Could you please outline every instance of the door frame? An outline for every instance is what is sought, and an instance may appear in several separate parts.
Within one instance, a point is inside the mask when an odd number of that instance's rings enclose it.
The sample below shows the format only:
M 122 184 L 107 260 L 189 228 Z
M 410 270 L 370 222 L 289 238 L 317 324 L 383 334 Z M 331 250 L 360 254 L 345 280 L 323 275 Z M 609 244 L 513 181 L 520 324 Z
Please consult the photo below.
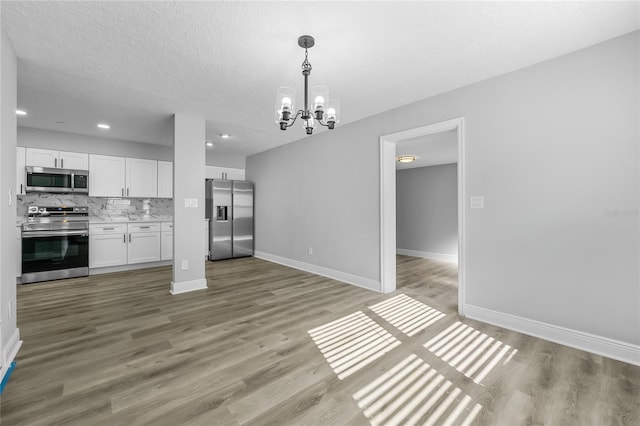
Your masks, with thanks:
M 465 181 L 465 122 L 464 117 L 460 117 L 386 135 L 380 136 L 380 269 L 380 293 L 390 293 L 396 291 L 396 144 L 405 140 L 456 129 L 458 148 L 457 176 L 458 182 L 458 313 L 464 316 L 465 294 L 465 265 L 466 255 L 465 230 L 466 226 L 465 203 L 466 198 Z

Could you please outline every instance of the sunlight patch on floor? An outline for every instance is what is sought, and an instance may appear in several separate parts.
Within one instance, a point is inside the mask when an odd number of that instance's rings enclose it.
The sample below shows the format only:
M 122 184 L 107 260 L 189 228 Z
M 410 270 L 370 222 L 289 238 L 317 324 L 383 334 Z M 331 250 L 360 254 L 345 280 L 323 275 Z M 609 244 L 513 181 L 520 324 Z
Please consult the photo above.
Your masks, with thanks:
M 427 349 L 478 384 L 500 363 L 507 364 L 518 350 L 467 325 L 460 322 L 456 322 L 423 345 Z
M 471 397 L 463 394 L 461 389 L 457 387 L 416 355 L 411 354 L 392 368 L 357 392 L 352 395 L 372 425 L 408 425 L 425 424 L 429 425 L 442 424 L 448 425 L 457 424 L 467 425 L 471 423 L 482 408 L 478 403 L 470 407 Z
M 401 342 L 361 311 L 354 313 L 308 331 L 309 334 L 333 370 L 341 380 L 356 372 L 398 346 Z
M 370 307 L 371 310 L 401 331 L 409 336 L 413 336 L 439 320 L 445 316 L 445 314 L 418 301 L 404 294 L 396 296 Z

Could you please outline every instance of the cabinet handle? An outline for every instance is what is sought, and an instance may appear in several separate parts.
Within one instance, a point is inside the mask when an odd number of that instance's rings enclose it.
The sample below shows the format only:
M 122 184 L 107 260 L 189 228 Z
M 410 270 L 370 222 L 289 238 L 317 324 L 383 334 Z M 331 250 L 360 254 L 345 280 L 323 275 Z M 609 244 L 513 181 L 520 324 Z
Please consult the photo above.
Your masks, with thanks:
M 61 168 L 64 168 L 63 163 L 63 162 L 64 161 L 62 157 L 60 163 L 61 161 Z
M 122 188 L 121 191 L 123 198 L 124 196 L 124 188 Z
M 24 193 L 23 192 L 23 184 L 20 184 L 20 194 Z
M 103 230 L 114 230 L 114 227 L 103 227 Z
M 129 242 L 131 242 L 131 234 L 129 234 Z
M 148 229 L 151 227 L 149 226 L 141 226 L 138 228 L 143 229 Z
M 54 167 L 58 168 L 57 167 L 57 158 L 54 158 Z
M 126 243 L 126 234 L 123 234 L 123 243 Z
M 127 188 L 126 194 L 127 192 L 127 197 L 129 197 L 129 188 Z

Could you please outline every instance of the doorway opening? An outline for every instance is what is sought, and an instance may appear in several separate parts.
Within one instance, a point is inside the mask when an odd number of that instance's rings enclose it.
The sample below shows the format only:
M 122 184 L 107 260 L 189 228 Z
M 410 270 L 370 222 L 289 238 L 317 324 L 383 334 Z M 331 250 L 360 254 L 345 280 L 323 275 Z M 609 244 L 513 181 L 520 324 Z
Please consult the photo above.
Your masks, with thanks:
M 461 117 L 392 134 L 381 136 L 380 141 L 380 174 L 381 178 L 380 193 L 381 239 L 380 251 L 381 261 L 381 283 L 380 292 L 389 293 L 396 291 L 396 258 L 397 250 L 396 219 L 396 161 L 397 153 L 401 152 L 402 144 L 416 143 L 422 137 L 448 132 L 457 145 L 457 216 L 458 304 L 458 313 L 464 316 L 465 286 L 465 217 L 464 212 L 465 188 L 464 173 L 465 169 L 464 156 L 464 118 Z

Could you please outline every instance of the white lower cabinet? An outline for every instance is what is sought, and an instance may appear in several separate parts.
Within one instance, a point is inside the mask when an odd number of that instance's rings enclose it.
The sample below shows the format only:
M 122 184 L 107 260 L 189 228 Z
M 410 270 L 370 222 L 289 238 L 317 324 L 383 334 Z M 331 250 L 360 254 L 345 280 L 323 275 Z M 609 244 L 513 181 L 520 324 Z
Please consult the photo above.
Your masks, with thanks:
M 162 222 L 161 225 L 161 260 L 169 260 L 173 259 L 173 222 Z
M 127 264 L 127 224 L 90 224 L 89 249 L 89 268 L 95 268 L 124 265 Z
M 161 235 L 159 223 L 140 222 L 140 223 L 94 224 L 90 224 L 89 251 L 89 268 L 96 268 L 161 261 Z
M 144 263 L 160 261 L 161 257 L 160 223 L 128 223 L 128 230 L 129 235 L 128 240 L 128 264 Z

